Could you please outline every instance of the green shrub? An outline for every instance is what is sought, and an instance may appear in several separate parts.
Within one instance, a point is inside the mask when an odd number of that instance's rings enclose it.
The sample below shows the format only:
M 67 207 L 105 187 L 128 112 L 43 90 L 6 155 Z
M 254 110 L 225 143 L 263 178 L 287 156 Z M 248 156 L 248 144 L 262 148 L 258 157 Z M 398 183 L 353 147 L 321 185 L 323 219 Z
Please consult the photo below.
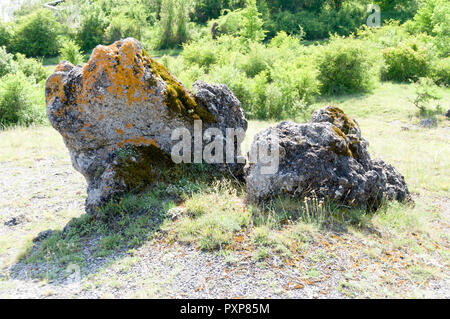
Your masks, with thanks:
M 217 19 L 209 21 L 209 29 L 212 30 L 213 25 L 216 23 L 218 27 L 216 36 L 225 35 L 238 35 L 240 27 L 242 24 L 243 18 L 242 14 L 242 10 L 234 10 L 236 11 L 225 10 L 221 16 Z
M 444 57 L 450 56 L 450 40 L 449 42 L 450 34 L 450 2 L 447 1 L 443 4 L 435 9 L 432 16 L 434 44 L 437 49 L 439 54 Z
M 433 15 L 435 11 L 440 7 L 445 7 L 447 0 L 422 0 L 419 5 L 419 9 L 414 17 L 415 24 L 419 29 L 421 31 L 427 32 L 428 34 L 432 34 L 435 25 L 433 19 Z
M 272 48 L 282 48 L 291 50 L 295 50 L 299 49 L 300 46 L 301 48 L 300 40 L 301 42 L 302 37 L 297 37 L 290 35 L 289 35 L 284 31 L 280 31 L 270 40 L 269 47 Z
M 182 56 L 185 62 L 189 64 L 195 64 L 208 70 L 211 66 L 217 62 L 217 52 L 218 50 L 216 42 L 210 41 L 200 40 L 200 41 L 187 44 L 183 46 Z
M 189 8 L 189 4 L 181 0 L 162 0 L 159 25 L 159 30 L 157 48 L 160 49 L 166 49 L 181 45 L 189 39 L 189 32 L 188 28 L 189 18 L 188 12 Z
M 251 97 L 250 88 L 252 80 L 246 77 L 244 72 L 242 72 L 234 66 L 230 65 L 224 65 L 222 66 L 215 66 L 204 80 L 208 82 L 215 83 L 226 84 L 229 88 L 240 101 L 244 110 L 248 111 L 251 104 Z
M 129 37 L 133 37 L 139 39 L 141 38 L 140 29 L 134 20 L 130 19 L 123 15 L 113 16 L 108 26 L 105 31 L 104 40 L 107 45 L 121 39 Z
M 13 38 L 13 31 L 10 25 L 5 23 L 3 23 L 0 19 L 0 47 L 4 46 L 5 47 L 8 49 L 10 48 L 11 42 Z
M 261 13 L 259 12 L 256 4 L 256 0 L 247 0 L 247 4 L 246 8 L 242 10 L 242 17 L 243 17 L 241 26 L 239 31 L 239 35 L 243 38 L 250 41 L 258 42 L 263 40 L 266 36 L 266 30 L 263 30 L 263 25 L 264 23 L 261 17 Z
M 8 74 L 0 79 L 0 126 L 7 126 L 17 124 L 24 125 L 28 125 L 32 123 L 40 123 L 44 121 L 45 117 L 45 109 L 43 93 L 43 87 L 36 88 L 36 85 L 33 85 L 23 73 L 20 72 L 15 74 Z
M 392 20 L 384 23 L 382 27 L 378 28 L 374 28 L 366 26 L 362 26 L 357 32 L 358 38 L 371 42 L 379 48 L 383 48 L 396 47 L 401 43 L 407 40 L 410 36 L 407 25 L 400 25 L 398 21 Z
M 0 77 L 10 73 L 14 73 L 18 70 L 18 66 L 16 62 L 14 60 L 14 56 L 6 51 L 5 47 L 1 46 L 0 47 Z
M 378 73 L 376 66 L 377 62 L 366 43 L 350 38 L 343 38 L 333 37 L 330 43 L 322 48 L 317 56 L 318 78 L 321 84 L 321 92 L 325 94 L 339 94 L 348 93 L 369 92 L 374 86 Z
M 108 25 L 104 12 L 100 6 L 96 2 L 82 8 L 81 15 L 81 19 L 80 26 L 77 32 L 77 41 L 81 47 L 84 52 L 88 52 L 96 46 L 102 43 L 104 37 L 105 31 Z
M 18 65 L 18 69 L 26 76 L 34 79 L 37 83 L 42 81 L 46 79 L 48 75 L 48 73 L 42 64 L 42 60 L 38 59 L 30 58 L 26 58 L 24 54 L 17 53 L 15 56 Z
M 62 46 L 59 51 L 61 59 L 64 60 L 68 61 L 75 65 L 77 65 L 83 63 L 84 59 L 84 58 L 80 50 L 80 48 L 74 41 L 70 40 L 64 40 Z
M 433 110 L 431 106 L 432 101 L 437 101 L 442 98 L 438 92 L 437 87 L 433 81 L 429 78 L 420 78 L 415 85 L 415 98 L 411 101 L 418 110 L 419 117 L 435 118 L 435 115 L 437 114 L 444 113 L 438 103 Z
M 421 47 L 417 42 L 412 41 L 408 41 L 394 48 L 388 48 L 382 51 L 385 65 L 382 72 L 382 79 L 398 81 L 411 81 L 409 80 L 417 81 L 418 78 L 427 76 L 429 71 L 429 57 L 425 48 Z
M 431 77 L 436 84 L 439 85 L 450 86 L 450 57 L 448 57 L 444 59 L 439 59 L 434 62 L 431 67 Z
M 317 7 L 313 10 L 299 10 L 298 12 L 286 11 L 281 11 L 274 14 L 272 18 L 273 20 L 270 26 L 270 33 L 273 34 L 282 31 L 292 35 L 300 34 L 304 33 L 306 40 L 314 40 L 328 38 L 330 33 L 336 33 L 342 36 L 347 36 L 354 32 L 366 22 L 367 15 L 365 6 L 354 1 L 344 2 L 342 6 L 337 10 L 326 7 L 321 8 Z
M 16 32 L 14 37 L 13 46 L 15 51 L 22 53 L 29 57 L 57 55 L 59 47 L 58 37 L 61 30 L 61 26 L 52 12 L 46 9 L 40 9 L 29 15 L 19 19 Z
M 261 72 L 268 69 L 271 65 L 273 60 L 270 49 L 267 49 L 264 45 L 257 43 L 251 43 L 249 46 L 249 50 L 248 54 L 241 56 L 239 63 L 239 68 L 245 72 L 247 76 L 252 78 Z

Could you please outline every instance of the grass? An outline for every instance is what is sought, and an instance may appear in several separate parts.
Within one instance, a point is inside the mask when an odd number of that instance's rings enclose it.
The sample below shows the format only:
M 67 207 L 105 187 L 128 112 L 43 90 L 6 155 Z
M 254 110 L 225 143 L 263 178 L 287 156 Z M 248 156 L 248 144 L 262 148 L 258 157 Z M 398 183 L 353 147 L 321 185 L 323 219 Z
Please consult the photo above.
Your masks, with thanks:
M 207 175 L 201 166 L 193 175 L 184 170 L 179 172 L 175 182 L 161 183 L 141 194 L 130 194 L 118 202 L 107 205 L 99 218 L 86 215 L 79 209 L 36 214 L 20 235 L 10 232 L 0 234 L 0 256 L 4 257 L 3 269 L 16 265 L 33 265 L 40 269 L 32 276 L 49 279 L 61 277 L 70 263 L 90 263 L 92 258 L 103 258 L 102 267 L 107 270 L 113 257 L 125 262 L 121 267 L 127 272 L 133 261 L 118 256 L 130 254 L 137 248 L 154 241 L 190 245 L 200 250 L 216 252 L 232 266 L 244 255 L 263 265 L 278 256 L 286 266 L 303 267 L 303 280 L 323 280 L 326 265 L 345 261 L 348 271 L 353 277 L 343 278 L 337 288 L 349 297 L 368 296 L 396 296 L 403 291 L 390 282 L 406 278 L 406 282 L 422 289 L 432 280 L 442 277 L 449 264 L 448 237 L 448 209 L 450 165 L 450 150 L 448 146 L 448 122 L 442 118 L 438 128 L 426 129 L 413 127 L 417 120 L 414 107 L 408 102 L 413 91 L 410 85 L 384 83 L 372 95 L 350 96 L 324 99 L 313 108 L 334 103 L 359 122 L 364 137 L 370 142 L 369 151 L 373 157 L 381 157 L 403 173 L 415 199 L 415 205 L 407 205 L 394 202 L 387 203 L 374 214 L 355 209 L 345 209 L 331 203 L 320 202 L 312 196 L 306 199 L 279 198 L 260 206 L 248 204 L 245 200 L 245 189 L 243 185 L 227 179 L 197 177 Z M 69 156 L 60 136 L 49 126 L 27 128 L 17 127 L 0 131 L 0 174 L 6 174 L 8 167 L 15 167 L 18 172 L 8 176 L 12 181 L 26 172 L 36 172 L 37 163 L 51 158 L 53 165 L 69 168 Z M 34 196 L 48 196 L 42 200 L 49 203 L 62 194 L 58 206 L 84 196 L 84 192 L 71 198 L 74 189 L 55 189 L 45 183 L 56 183 L 51 175 L 43 176 L 42 183 Z M 13 202 L 0 199 L 0 210 L 15 207 L 32 216 L 33 197 L 26 190 Z M 248 151 L 252 137 L 260 130 L 276 124 L 272 122 L 250 121 L 247 137 L 242 150 Z M 32 240 L 38 232 L 50 228 L 56 230 L 54 234 L 40 243 L 33 244 Z M 448 106 L 450 98 L 448 90 L 443 90 L 441 103 Z M 120 282 L 111 280 L 110 286 L 120 289 Z M 428 266 L 430 260 L 437 261 L 440 266 Z M 97 286 L 88 280 L 85 287 Z M 19 184 L 10 183 L 11 187 L 19 188 Z

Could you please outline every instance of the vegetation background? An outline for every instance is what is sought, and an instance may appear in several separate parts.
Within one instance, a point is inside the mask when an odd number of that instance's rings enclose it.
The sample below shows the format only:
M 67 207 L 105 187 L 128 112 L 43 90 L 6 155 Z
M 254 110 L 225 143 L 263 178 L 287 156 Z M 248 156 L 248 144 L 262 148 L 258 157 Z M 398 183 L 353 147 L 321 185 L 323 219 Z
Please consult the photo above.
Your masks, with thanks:
M 428 84 L 448 86 L 450 77 L 449 12 L 449 1 L 441 0 L 416 1 L 322 0 L 283 1 L 279 0 L 129 0 L 123 1 L 101 0 L 68 0 L 56 6 L 54 10 L 42 7 L 43 2 L 35 0 L 16 9 L 12 21 L 0 23 L 0 76 L 4 76 L 0 93 L 0 124 L 43 122 L 44 118 L 35 112 L 43 107 L 43 98 L 31 95 L 30 86 L 42 86 L 47 72 L 39 64 L 54 64 L 63 58 L 75 64 L 84 62 L 97 44 L 109 44 L 124 37 L 136 37 L 153 55 L 161 57 L 162 62 L 189 88 L 198 79 L 227 84 L 241 101 L 248 117 L 255 119 L 282 119 L 308 115 L 309 105 L 323 96 L 371 92 L 381 81 L 416 82 L 421 78 L 429 78 Z M 365 23 L 372 12 L 367 12 L 367 4 L 379 4 L 383 26 L 379 28 L 368 28 Z M 29 79 L 28 84 L 16 80 L 24 75 Z

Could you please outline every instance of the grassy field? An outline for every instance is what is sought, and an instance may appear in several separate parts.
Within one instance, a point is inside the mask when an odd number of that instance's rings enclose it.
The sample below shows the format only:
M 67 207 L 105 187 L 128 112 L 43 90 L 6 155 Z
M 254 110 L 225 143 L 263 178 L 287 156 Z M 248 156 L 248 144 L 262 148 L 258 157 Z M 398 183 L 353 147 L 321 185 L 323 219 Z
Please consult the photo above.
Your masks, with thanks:
M 0 132 L 0 297 L 18 296 L 67 297 L 337 297 L 363 298 L 368 297 L 431 297 L 450 298 L 449 256 L 450 196 L 450 129 L 448 119 L 440 115 L 438 127 L 429 129 L 419 127 L 415 109 L 411 102 L 414 97 L 413 85 L 383 83 L 372 94 L 324 98 L 312 106 L 316 109 L 331 104 L 340 107 L 360 124 L 363 136 L 370 142 L 369 149 L 372 157 L 379 157 L 394 165 L 405 177 L 416 204 L 388 203 L 373 215 L 360 210 L 345 210 L 320 204 L 313 198 L 297 201 L 280 198 L 261 207 L 248 204 L 245 200 L 245 187 L 234 181 L 202 178 L 186 173 L 185 178 L 173 184 L 162 184 L 138 196 L 130 195 L 117 204 L 108 205 L 103 211 L 103 219 L 84 215 L 85 183 L 81 175 L 72 169 L 68 153 L 59 134 L 50 127 L 13 128 Z M 255 133 L 276 123 L 251 120 L 243 148 L 247 151 Z M 72 264 L 81 268 L 81 285 L 76 289 L 69 285 L 67 267 Z M 440 104 L 443 110 L 450 109 L 450 91 L 442 88 Z M 54 230 L 47 238 L 33 243 L 38 233 L 48 229 Z M 14 217 L 17 225 L 8 225 Z

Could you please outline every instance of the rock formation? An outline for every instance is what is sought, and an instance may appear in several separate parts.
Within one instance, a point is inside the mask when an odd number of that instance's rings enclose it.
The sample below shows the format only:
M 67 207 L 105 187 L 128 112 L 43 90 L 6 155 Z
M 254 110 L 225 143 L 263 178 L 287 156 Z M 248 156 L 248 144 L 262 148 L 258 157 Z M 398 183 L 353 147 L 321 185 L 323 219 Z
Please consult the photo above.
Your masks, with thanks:
M 86 179 L 88 185 L 86 207 L 88 212 L 95 213 L 97 208 L 118 194 L 138 189 L 157 181 L 162 169 L 170 168 L 174 164 L 171 158 L 171 150 L 175 142 L 171 138 L 174 129 L 186 128 L 193 135 L 195 119 L 203 122 L 203 131 L 214 126 L 224 134 L 227 128 L 240 128 L 245 132 L 247 124 L 239 102 L 225 85 L 211 85 L 201 82 L 195 84 L 196 94 L 191 93 L 160 64 L 148 56 L 141 44 L 134 39 L 129 38 L 116 42 L 109 46 L 97 46 L 85 66 L 74 66 L 67 62 L 61 62 L 46 82 L 47 115 L 54 128 L 60 132 L 69 151 L 73 165 Z M 242 174 L 244 164 L 239 163 L 221 166 L 237 175 Z M 233 158 L 242 160 L 237 149 Z M 240 146 L 240 141 L 234 140 L 234 147 Z
M 259 159 L 254 163 L 250 163 L 246 169 L 247 191 L 250 200 L 257 201 L 275 197 L 284 194 L 301 197 L 309 195 L 313 192 L 320 198 L 337 202 L 353 207 L 361 207 L 372 210 L 377 209 L 385 199 L 403 201 L 411 198 L 403 176 L 392 166 L 381 160 L 371 160 L 367 148 L 367 142 L 361 137 L 361 133 L 358 123 L 345 115 L 343 111 L 335 107 L 328 107 L 314 113 L 310 123 L 299 124 L 291 122 L 282 122 L 277 127 L 265 130 L 256 135 L 253 142 L 252 148 L 264 143 L 279 142 L 279 164 L 277 172 L 270 174 L 263 174 L 261 170 L 266 164 Z

